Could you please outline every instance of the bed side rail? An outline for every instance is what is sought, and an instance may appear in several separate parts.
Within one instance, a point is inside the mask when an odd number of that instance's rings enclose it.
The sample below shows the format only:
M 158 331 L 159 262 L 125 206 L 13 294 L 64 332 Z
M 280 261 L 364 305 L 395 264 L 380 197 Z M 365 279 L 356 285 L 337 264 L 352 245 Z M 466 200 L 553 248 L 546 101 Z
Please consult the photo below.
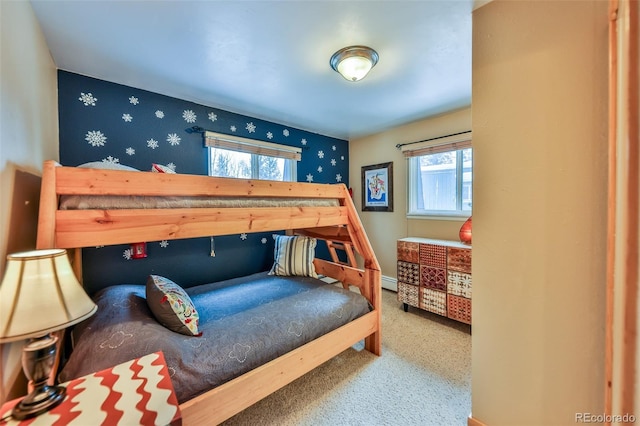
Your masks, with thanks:
M 156 241 L 238 234 L 245 232 L 260 232 L 279 231 L 303 226 L 307 227 L 337 225 L 346 223 L 348 219 L 345 207 L 335 206 L 333 207 L 300 207 L 222 208 L 110 210 L 60 210 L 56 212 L 55 246 L 61 248 L 91 247 L 97 245 L 125 244 L 140 241 Z

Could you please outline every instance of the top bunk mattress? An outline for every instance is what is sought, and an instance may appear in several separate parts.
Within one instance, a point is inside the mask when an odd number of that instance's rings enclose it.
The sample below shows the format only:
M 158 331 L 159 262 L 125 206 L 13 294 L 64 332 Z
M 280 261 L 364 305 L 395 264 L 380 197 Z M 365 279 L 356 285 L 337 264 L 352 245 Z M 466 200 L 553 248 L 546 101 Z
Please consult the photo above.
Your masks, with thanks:
M 276 197 L 254 198 L 216 197 L 138 196 L 90 195 L 62 195 L 60 199 L 59 210 L 80 210 L 97 209 L 101 210 L 122 209 L 162 209 L 185 208 L 246 208 L 269 207 L 332 207 L 339 206 L 339 201 L 335 199 L 317 198 L 282 198 Z
M 319 337 L 371 311 L 371 306 L 362 295 L 313 278 L 272 276 L 262 272 L 253 275 L 185 289 L 191 298 L 199 314 L 202 337 L 191 337 L 168 330 L 155 320 L 146 302 L 144 285 L 119 285 L 106 288 L 93 296 L 98 308 L 95 315 L 76 326 L 73 335 L 74 349 L 59 376 L 59 381 L 66 381 L 108 368 L 153 352 L 163 351 L 177 397 L 181 403 L 239 376 Z

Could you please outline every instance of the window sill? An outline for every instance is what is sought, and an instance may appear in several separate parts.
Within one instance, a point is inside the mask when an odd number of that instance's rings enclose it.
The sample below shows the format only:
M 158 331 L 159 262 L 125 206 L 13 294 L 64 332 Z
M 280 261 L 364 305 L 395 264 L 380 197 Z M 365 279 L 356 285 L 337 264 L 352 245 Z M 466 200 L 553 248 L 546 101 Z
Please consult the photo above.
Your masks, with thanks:
M 464 222 L 471 216 L 471 212 L 467 215 L 427 215 L 407 214 L 406 218 L 413 220 L 434 220 L 451 221 L 455 221 Z

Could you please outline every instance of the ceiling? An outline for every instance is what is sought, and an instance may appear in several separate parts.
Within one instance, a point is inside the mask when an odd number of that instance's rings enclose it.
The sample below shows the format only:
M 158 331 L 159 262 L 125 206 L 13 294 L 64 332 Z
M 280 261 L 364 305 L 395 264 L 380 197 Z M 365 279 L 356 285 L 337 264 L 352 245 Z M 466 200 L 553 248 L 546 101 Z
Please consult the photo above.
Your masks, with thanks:
M 361 137 L 416 120 L 471 105 L 471 19 L 473 0 L 353 1 L 119 1 L 87 0 L 81 1 L 31 0 L 56 66 L 60 69 L 154 92 L 342 139 Z M 371 46 L 381 58 L 367 77 L 359 82 L 349 82 L 330 68 L 329 59 L 340 48 L 357 44 Z

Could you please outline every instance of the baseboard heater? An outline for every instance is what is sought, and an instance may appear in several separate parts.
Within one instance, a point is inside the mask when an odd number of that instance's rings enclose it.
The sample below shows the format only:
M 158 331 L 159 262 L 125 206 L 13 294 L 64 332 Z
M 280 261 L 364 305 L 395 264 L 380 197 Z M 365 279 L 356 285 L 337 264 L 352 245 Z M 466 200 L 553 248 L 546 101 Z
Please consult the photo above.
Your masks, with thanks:
M 381 281 L 382 283 L 382 288 L 396 292 L 397 292 L 397 279 L 395 278 L 390 277 L 382 275 Z

